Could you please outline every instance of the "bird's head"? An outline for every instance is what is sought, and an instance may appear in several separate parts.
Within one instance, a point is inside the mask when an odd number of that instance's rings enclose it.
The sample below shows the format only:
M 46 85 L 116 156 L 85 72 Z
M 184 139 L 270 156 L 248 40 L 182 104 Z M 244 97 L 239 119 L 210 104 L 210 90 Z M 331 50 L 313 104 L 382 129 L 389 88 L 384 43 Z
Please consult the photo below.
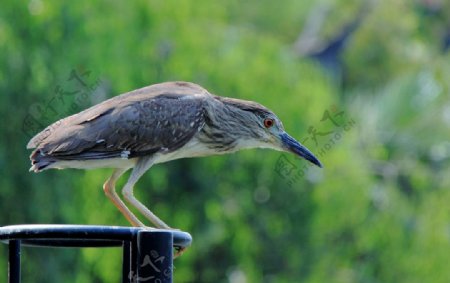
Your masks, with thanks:
M 270 114 L 259 116 L 257 113 L 255 118 L 259 120 L 259 131 L 261 135 L 257 138 L 267 144 L 267 146 L 274 149 L 279 150 L 290 152 L 305 159 L 318 166 L 318 167 L 322 167 L 321 162 L 315 157 L 313 153 L 286 132 L 280 119 L 274 114 L 270 112 Z
M 265 107 L 255 102 L 241 100 L 228 98 L 220 98 L 225 104 L 242 111 L 233 111 L 233 116 L 238 122 L 236 126 L 243 132 L 247 133 L 239 136 L 245 136 L 245 138 L 241 140 L 241 147 L 256 147 L 269 148 L 277 150 L 289 152 L 309 161 L 319 167 L 322 167 L 321 162 L 315 157 L 313 153 L 286 132 L 280 119 L 271 111 Z

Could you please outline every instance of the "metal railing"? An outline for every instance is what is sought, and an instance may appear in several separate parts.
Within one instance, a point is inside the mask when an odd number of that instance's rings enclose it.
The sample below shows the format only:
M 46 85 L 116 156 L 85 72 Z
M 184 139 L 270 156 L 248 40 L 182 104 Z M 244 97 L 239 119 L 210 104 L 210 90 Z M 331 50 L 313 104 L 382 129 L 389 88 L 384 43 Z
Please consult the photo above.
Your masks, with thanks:
M 21 246 L 58 247 L 122 247 L 123 251 L 122 274 L 122 282 L 132 283 L 143 282 L 172 282 L 173 270 L 173 249 L 183 249 L 189 246 L 193 240 L 189 233 L 179 231 L 132 227 L 81 225 L 13 225 L 0 227 L 0 241 L 9 245 L 9 267 L 8 274 L 10 283 L 20 283 L 21 267 Z

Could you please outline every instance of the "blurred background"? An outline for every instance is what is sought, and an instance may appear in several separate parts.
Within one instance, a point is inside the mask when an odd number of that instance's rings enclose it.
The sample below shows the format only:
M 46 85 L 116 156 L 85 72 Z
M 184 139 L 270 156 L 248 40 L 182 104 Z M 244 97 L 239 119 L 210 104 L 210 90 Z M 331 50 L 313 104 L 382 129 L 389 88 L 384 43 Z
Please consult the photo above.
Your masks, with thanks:
M 443 0 L 350 1 L 346 0 L 226 1 L 187 0 L 145 1 L 23 1 L 3 0 L 0 12 L 0 225 L 42 223 L 128 225 L 127 221 L 104 195 L 102 185 L 112 170 L 51 170 L 38 174 L 28 173 L 30 152 L 25 147 L 30 138 L 49 124 L 112 96 L 158 82 L 177 80 L 192 81 L 219 95 L 258 101 L 277 113 L 289 133 L 301 141 L 317 155 L 324 165 L 323 169 L 314 168 L 291 155 L 268 150 L 251 150 L 225 156 L 181 160 L 155 166 L 137 184 L 134 194 L 170 225 L 191 233 L 194 239 L 193 246 L 175 262 L 175 282 L 435 282 L 450 282 L 450 2 Z M 117 249 L 29 249 L 24 249 L 22 282 L 120 282 L 121 251 Z M 7 280 L 7 247 L 0 244 L 0 283 Z

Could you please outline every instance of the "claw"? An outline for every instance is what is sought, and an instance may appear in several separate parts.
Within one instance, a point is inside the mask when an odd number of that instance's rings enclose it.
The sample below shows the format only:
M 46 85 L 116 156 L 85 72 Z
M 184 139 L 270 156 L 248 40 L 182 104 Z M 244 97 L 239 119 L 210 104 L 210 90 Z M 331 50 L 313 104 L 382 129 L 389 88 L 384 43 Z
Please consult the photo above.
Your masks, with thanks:
M 175 249 L 174 258 L 175 259 L 182 255 L 187 249 L 187 247 L 175 246 L 174 249 Z

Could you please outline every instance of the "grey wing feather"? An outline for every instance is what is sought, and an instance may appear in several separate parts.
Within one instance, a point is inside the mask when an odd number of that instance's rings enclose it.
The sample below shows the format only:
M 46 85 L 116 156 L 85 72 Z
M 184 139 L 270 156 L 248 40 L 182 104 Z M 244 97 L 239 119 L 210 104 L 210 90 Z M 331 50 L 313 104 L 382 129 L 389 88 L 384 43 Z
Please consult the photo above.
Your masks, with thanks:
M 92 159 L 118 157 L 133 157 L 150 154 L 161 151 L 172 151 L 182 146 L 203 127 L 204 122 L 203 111 L 204 99 L 208 92 L 197 85 L 186 83 L 167 83 L 152 86 L 116 97 L 77 114 L 56 122 L 37 135 L 29 142 L 28 147 L 38 147 L 32 155 L 39 151 L 42 155 L 51 156 L 58 159 Z

